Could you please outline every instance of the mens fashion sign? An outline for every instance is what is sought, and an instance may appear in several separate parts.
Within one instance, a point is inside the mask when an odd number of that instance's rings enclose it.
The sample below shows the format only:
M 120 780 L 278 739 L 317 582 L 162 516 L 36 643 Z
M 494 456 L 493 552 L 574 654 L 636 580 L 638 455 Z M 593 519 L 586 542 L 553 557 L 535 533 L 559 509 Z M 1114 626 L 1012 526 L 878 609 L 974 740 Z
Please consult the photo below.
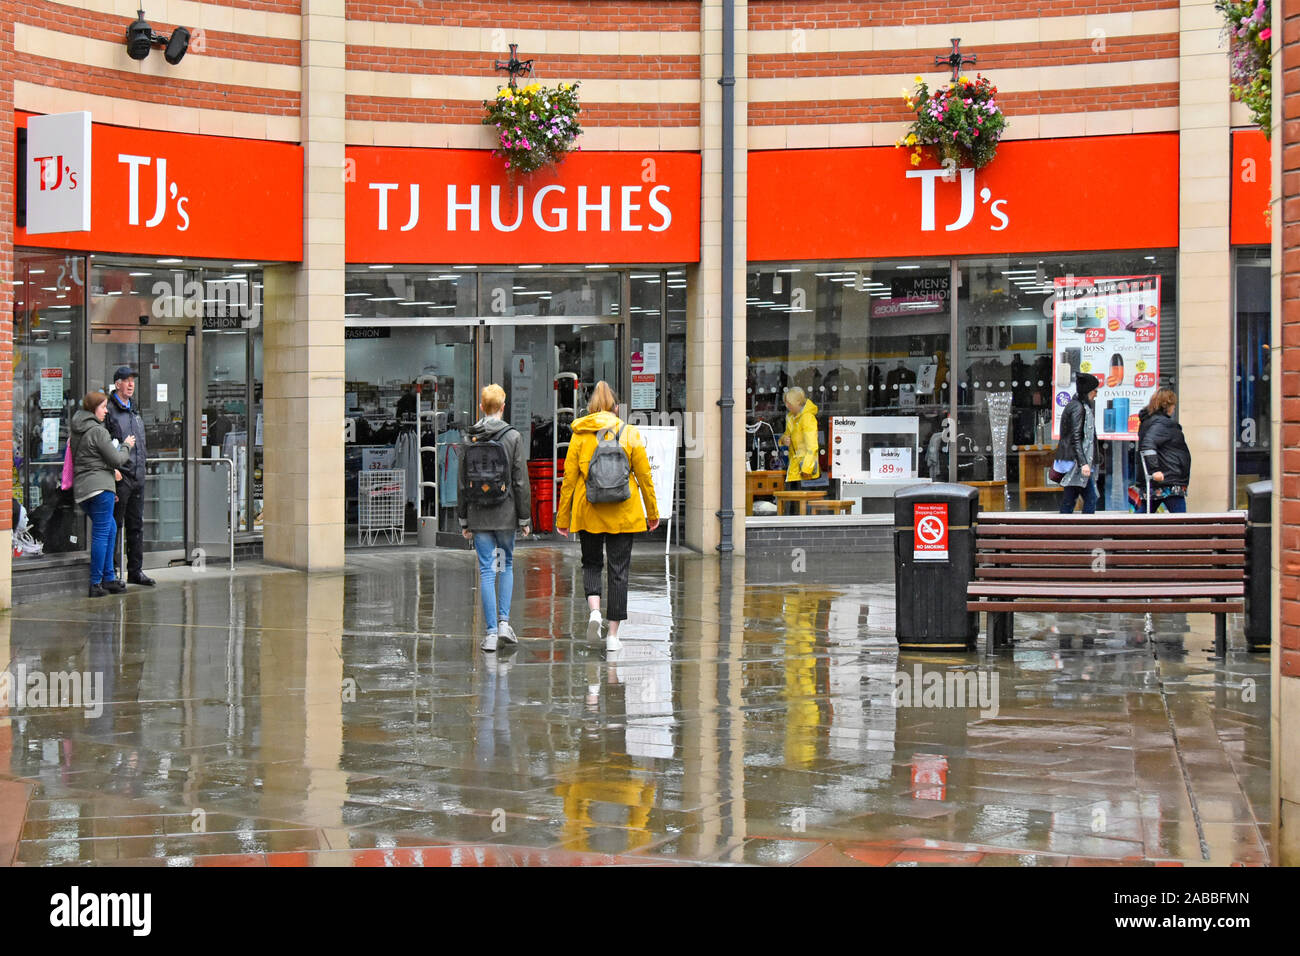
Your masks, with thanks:
M 490 152 L 478 150 L 354 147 L 347 151 L 347 260 L 359 263 L 419 263 L 442 262 L 507 263 L 529 262 L 556 263 L 694 262 L 699 260 L 700 162 L 699 154 L 622 152 L 572 153 L 559 167 L 513 178 Z
M 74 112 L 31 117 L 27 125 L 26 184 L 26 233 L 33 235 L 66 232 L 90 231 L 92 210 L 91 193 L 92 123 L 89 111 Z

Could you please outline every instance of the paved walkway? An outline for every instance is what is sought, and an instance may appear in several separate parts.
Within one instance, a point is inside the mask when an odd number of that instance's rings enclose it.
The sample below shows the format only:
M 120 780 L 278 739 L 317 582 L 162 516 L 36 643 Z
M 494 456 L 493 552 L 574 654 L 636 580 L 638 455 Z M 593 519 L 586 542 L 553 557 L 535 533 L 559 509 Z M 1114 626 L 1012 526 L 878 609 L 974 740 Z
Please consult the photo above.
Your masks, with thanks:
M 469 552 L 352 551 L 346 573 L 313 577 L 258 565 L 222 570 L 160 572 L 160 587 L 117 598 L 63 600 L 21 607 L 0 619 L 0 656 L 12 675 L 102 674 L 101 707 L 44 707 L 30 696 L 0 719 L 0 864 L 497 865 L 644 863 L 1063 865 L 1268 862 L 1268 659 L 1243 650 L 1236 620 L 1227 664 L 1209 662 L 1213 618 L 1156 617 L 1153 635 L 1133 616 L 1017 617 L 1017 648 L 989 665 L 978 655 L 900 655 L 894 641 L 892 569 L 882 559 L 859 556 L 745 561 L 637 550 L 624 649 L 610 656 L 581 637 L 585 616 L 576 547 L 534 546 L 517 551 L 514 622 L 522 642 L 513 653 L 481 654 L 476 570 Z

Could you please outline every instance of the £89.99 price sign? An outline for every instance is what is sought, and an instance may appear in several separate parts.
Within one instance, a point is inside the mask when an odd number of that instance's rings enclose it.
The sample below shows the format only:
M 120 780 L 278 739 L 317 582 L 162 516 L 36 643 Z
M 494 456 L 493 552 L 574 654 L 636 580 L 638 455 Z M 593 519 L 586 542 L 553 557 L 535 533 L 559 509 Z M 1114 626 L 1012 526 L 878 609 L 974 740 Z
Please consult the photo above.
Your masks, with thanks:
M 947 503 L 914 503 L 914 560 L 937 560 L 946 561 L 949 557 L 949 516 Z

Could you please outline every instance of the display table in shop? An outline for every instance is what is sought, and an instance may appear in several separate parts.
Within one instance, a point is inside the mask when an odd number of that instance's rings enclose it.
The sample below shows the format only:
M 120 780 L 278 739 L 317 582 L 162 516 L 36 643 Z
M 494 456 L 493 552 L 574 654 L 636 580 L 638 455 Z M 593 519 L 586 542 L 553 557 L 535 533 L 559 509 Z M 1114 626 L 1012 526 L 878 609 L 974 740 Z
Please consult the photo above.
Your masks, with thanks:
M 1027 511 L 1027 497 L 1029 493 L 1058 493 L 1062 491 L 1062 486 L 1046 483 L 1045 472 L 1053 463 L 1055 447 L 1051 445 L 1013 445 L 1011 450 L 1019 454 L 1019 510 Z
M 746 471 L 746 488 L 745 515 L 752 515 L 755 496 L 767 496 L 783 490 L 785 486 L 786 471 L 781 470 Z
M 963 483 L 979 489 L 979 499 L 981 512 L 994 511 L 1004 511 L 1006 507 L 1006 487 L 1007 481 L 971 481 Z
M 829 492 L 823 491 L 810 491 L 798 490 L 796 491 L 778 491 L 774 493 L 778 508 L 778 514 L 784 514 L 786 503 L 793 503 L 796 509 L 795 513 L 799 515 L 807 515 L 807 503 L 827 498 Z

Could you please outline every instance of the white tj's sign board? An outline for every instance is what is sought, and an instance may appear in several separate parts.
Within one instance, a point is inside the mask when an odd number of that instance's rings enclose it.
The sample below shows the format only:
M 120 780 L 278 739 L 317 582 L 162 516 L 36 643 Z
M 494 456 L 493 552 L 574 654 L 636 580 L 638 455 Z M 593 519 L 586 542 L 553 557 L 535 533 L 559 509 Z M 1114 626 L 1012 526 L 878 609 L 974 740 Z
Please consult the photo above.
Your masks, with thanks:
M 26 186 L 26 230 L 29 235 L 91 230 L 91 152 L 92 132 L 91 113 L 87 111 L 30 117 L 27 124 Z

